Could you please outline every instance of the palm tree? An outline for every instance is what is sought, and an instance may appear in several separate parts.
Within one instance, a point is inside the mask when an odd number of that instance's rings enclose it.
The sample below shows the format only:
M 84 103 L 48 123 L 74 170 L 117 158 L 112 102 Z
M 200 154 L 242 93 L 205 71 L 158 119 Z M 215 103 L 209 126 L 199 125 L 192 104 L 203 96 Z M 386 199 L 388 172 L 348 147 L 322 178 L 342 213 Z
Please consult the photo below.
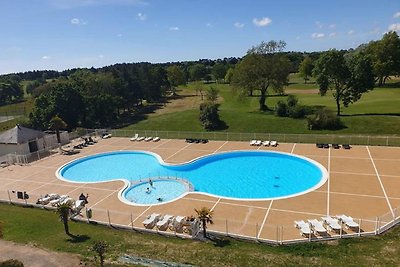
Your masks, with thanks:
M 67 126 L 66 122 L 65 122 L 57 115 L 50 120 L 50 129 L 56 131 L 57 138 L 57 142 L 60 143 L 61 143 L 60 136 L 60 129 L 65 129 Z
M 70 213 L 71 213 L 72 209 L 72 203 L 68 201 L 67 202 L 60 204 L 57 205 L 57 209 L 56 212 L 59 216 L 60 219 L 63 223 L 65 232 L 67 235 L 71 235 L 69 231 L 68 221 Z
M 198 219 L 202 222 L 203 230 L 203 237 L 206 238 L 207 236 L 206 230 L 207 226 L 207 223 L 212 224 L 213 224 L 212 215 L 213 217 L 213 211 L 206 207 L 203 207 L 199 210 L 195 209 L 196 214 L 197 212 Z

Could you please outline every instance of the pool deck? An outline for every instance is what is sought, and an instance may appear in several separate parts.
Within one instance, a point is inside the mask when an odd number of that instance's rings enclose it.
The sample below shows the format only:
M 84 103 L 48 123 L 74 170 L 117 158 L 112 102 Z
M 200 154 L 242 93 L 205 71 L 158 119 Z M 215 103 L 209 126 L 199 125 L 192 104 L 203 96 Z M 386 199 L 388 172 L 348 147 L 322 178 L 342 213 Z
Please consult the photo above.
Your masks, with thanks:
M 329 149 L 318 148 L 313 144 L 280 143 L 277 147 L 250 146 L 248 142 L 220 141 L 211 141 L 206 144 L 188 144 L 183 140 L 167 139 L 156 142 L 133 142 L 126 138 L 114 138 L 102 139 L 96 144 L 85 148 L 75 155 L 54 155 L 32 163 L 27 166 L 14 165 L 0 169 L 0 200 L 9 200 L 8 192 L 13 201 L 18 201 L 12 191 L 26 191 L 30 196 L 29 202 L 35 202 L 39 196 L 49 193 L 67 194 L 77 199 L 81 192 L 89 194 L 89 202 L 87 206 L 93 210 L 93 220 L 108 222 L 108 216 L 113 224 L 144 228 L 142 222 L 147 215 L 154 213 L 189 216 L 195 214 L 194 208 L 208 207 L 214 210 L 214 224 L 209 226 L 210 230 L 239 236 L 271 240 L 284 240 L 301 239 L 299 232 L 293 225 L 294 220 L 320 219 L 320 216 L 345 214 L 353 217 L 358 222 L 362 222 L 361 229 L 367 232 L 375 230 L 377 217 L 388 214 L 379 220 L 385 222 L 400 204 L 400 147 L 353 146 L 350 150 L 329 148 Z M 55 173 L 60 166 L 77 158 L 98 153 L 121 150 L 134 150 L 149 151 L 159 154 L 167 163 L 182 163 L 204 155 L 233 150 L 273 150 L 305 156 L 322 164 L 328 171 L 329 177 L 326 183 L 316 190 L 303 195 L 284 199 L 263 201 L 243 201 L 218 198 L 192 192 L 177 201 L 160 205 L 148 206 L 134 206 L 125 204 L 118 199 L 118 192 L 125 186 L 122 181 L 99 183 L 67 183 L 56 178 Z M 345 229 L 345 234 L 353 231 Z M 338 233 L 327 233 L 332 236 Z

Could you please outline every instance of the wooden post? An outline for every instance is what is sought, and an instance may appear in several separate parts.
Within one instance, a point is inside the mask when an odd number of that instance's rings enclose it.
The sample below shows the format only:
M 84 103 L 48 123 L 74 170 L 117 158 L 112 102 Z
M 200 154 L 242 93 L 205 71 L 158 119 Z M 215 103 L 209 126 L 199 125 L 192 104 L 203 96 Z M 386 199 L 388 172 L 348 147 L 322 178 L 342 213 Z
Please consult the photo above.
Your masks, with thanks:
M 13 204 L 12 203 L 10 195 L 9 190 L 7 190 L 9 200 L 9 204 Z
M 361 226 L 362 220 L 360 217 L 359 221 L 359 225 L 358 236 L 361 236 Z
M 226 218 L 226 236 L 230 235 L 228 233 L 228 222 Z
M 133 223 L 133 216 L 132 212 L 130 216 L 131 218 L 131 224 L 132 230 L 134 230 Z
M 107 208 L 107 212 L 108 218 L 109 226 L 111 226 L 110 214 L 108 209 Z

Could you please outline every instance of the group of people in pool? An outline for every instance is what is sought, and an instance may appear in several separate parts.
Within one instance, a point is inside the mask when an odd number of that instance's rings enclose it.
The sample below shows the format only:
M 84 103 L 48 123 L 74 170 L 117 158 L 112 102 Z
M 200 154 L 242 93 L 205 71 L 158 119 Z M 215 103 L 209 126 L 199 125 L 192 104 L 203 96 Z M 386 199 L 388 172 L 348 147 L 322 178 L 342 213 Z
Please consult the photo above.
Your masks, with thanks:
M 155 188 L 153 186 L 153 182 L 150 178 L 149 180 L 149 186 L 150 184 L 151 188 Z M 151 191 L 150 187 L 147 187 L 146 189 L 146 193 L 149 194 L 151 193 Z M 161 202 L 164 200 L 160 197 L 156 199 L 158 200 L 157 201 Z

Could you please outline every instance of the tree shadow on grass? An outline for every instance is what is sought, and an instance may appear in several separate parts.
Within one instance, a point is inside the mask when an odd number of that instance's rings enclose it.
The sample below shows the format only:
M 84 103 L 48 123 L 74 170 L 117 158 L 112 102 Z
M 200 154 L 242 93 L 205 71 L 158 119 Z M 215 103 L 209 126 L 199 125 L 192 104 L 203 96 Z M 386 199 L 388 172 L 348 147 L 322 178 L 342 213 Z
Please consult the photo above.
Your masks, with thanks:
M 77 235 L 69 234 L 69 236 L 70 238 L 66 240 L 71 243 L 82 243 L 90 239 L 90 237 L 86 235 Z
M 231 243 L 229 239 L 213 236 L 209 236 L 206 238 L 213 242 L 215 247 L 225 247 L 230 245 Z

